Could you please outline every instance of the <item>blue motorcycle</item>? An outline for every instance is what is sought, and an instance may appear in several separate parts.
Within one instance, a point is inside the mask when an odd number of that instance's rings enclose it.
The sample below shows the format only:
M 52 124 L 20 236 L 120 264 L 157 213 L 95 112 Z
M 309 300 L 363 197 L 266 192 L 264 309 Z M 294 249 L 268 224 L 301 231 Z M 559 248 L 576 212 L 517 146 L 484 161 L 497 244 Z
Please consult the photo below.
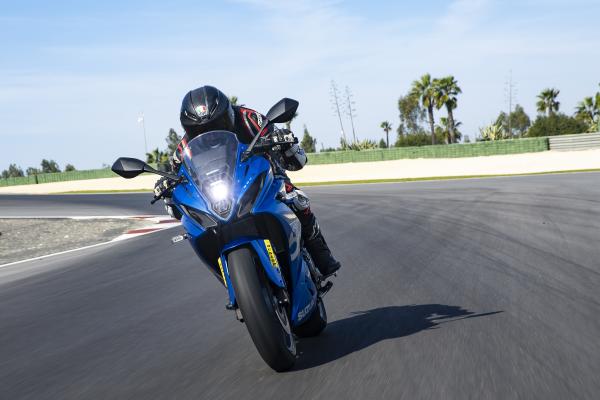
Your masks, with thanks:
M 276 128 L 266 135 L 271 125 L 290 121 L 294 115 L 299 103 L 285 97 L 271 108 L 262 124 L 262 131 L 248 144 L 240 143 L 234 133 L 226 131 L 212 131 L 198 136 L 190 141 L 184 149 L 182 165 L 176 175 L 154 169 L 142 161 L 131 158 L 119 158 L 112 166 L 112 171 L 125 178 L 132 178 L 145 172 L 161 175 L 170 178 L 170 185 L 151 201 L 156 202 L 168 192 L 172 193 L 173 202 L 182 215 L 181 223 L 187 233 L 178 239 L 188 239 L 196 253 L 227 290 L 229 298 L 226 308 L 234 311 L 237 319 L 244 323 L 260 355 L 273 370 L 282 371 L 290 369 L 296 361 L 296 337 L 316 336 L 327 326 L 327 317 L 322 297 L 332 286 L 331 281 L 325 282 L 303 245 L 300 222 L 288 205 L 294 199 L 285 190 L 284 181 L 274 175 L 269 160 L 263 155 L 289 142 Z

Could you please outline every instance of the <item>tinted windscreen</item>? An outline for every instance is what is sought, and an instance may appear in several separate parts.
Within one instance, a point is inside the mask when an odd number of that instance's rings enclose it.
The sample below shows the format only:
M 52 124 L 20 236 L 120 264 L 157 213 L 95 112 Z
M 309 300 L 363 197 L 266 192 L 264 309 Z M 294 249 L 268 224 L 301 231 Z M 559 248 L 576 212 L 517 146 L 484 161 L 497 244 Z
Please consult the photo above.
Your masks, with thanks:
M 213 208 L 220 214 L 230 211 L 226 205 L 231 203 L 232 197 L 231 189 L 234 179 L 237 157 L 238 140 L 235 134 L 227 131 L 212 131 L 200 135 L 189 142 L 184 152 L 184 163 L 193 180 L 206 198 L 213 204 Z

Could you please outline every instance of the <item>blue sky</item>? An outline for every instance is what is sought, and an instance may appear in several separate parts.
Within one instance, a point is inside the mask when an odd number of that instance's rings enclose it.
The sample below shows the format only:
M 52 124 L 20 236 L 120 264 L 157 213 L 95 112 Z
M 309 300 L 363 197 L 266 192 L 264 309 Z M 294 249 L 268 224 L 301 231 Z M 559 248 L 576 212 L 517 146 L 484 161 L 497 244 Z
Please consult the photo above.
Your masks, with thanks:
M 531 116 L 535 116 L 535 96 L 546 87 L 560 88 L 561 110 L 571 114 L 577 102 L 598 90 L 600 55 L 600 4 L 597 0 L 545 1 L 534 0 L 512 1 L 468 0 L 414 2 L 400 1 L 277 1 L 255 0 L 225 1 L 31 1 L 3 2 L 0 8 L 0 146 L 5 157 L 0 170 L 15 162 L 22 167 L 37 166 L 42 158 L 53 158 L 62 166 L 69 161 L 81 169 L 99 167 L 121 155 L 142 157 L 144 146 L 142 130 L 136 118 L 144 110 L 149 147 L 164 146 L 164 138 L 171 126 L 181 133 L 178 116 L 181 99 L 188 90 L 204 84 L 213 84 L 247 105 L 264 112 L 282 96 L 300 100 L 299 116 L 292 126 L 300 136 L 303 123 L 324 146 L 335 146 L 339 141 L 339 125 L 329 103 L 329 84 L 333 78 L 341 88 L 348 85 L 355 96 L 357 115 L 355 122 L 358 138 L 380 139 L 384 135 L 378 125 L 385 119 L 397 128 L 397 97 L 407 91 L 412 81 L 427 71 L 436 76 L 454 74 L 463 90 L 455 117 L 463 122 L 462 131 L 473 138 L 481 127 L 491 122 L 507 106 L 504 85 L 511 69 L 517 88 L 516 99 Z M 349 120 L 344 120 L 347 133 L 350 128 Z

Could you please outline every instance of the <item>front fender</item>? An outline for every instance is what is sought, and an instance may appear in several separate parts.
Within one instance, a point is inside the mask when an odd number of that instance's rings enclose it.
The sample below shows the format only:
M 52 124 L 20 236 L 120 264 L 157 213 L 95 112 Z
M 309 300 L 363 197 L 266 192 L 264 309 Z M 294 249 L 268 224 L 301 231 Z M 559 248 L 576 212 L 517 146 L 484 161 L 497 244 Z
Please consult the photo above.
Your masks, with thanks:
M 220 265 L 223 278 L 226 283 L 231 305 L 235 303 L 235 294 L 230 281 L 229 272 L 226 254 L 231 251 L 237 248 L 250 245 L 259 259 L 261 264 L 265 271 L 267 276 L 273 284 L 284 289 L 285 284 L 276 255 L 272 246 L 268 239 L 245 238 L 240 238 L 224 246 L 220 256 Z

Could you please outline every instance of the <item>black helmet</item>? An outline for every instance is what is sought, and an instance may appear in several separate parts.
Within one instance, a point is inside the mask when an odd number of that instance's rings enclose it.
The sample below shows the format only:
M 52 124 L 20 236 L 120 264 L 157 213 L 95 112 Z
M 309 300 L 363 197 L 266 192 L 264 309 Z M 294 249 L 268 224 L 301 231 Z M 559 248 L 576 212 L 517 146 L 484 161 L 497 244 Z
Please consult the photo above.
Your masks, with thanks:
M 216 88 L 211 86 L 204 86 L 187 93 L 183 99 L 180 116 L 182 126 L 190 139 L 208 131 L 221 130 L 233 130 L 234 126 L 234 113 L 230 102 L 226 95 Z

